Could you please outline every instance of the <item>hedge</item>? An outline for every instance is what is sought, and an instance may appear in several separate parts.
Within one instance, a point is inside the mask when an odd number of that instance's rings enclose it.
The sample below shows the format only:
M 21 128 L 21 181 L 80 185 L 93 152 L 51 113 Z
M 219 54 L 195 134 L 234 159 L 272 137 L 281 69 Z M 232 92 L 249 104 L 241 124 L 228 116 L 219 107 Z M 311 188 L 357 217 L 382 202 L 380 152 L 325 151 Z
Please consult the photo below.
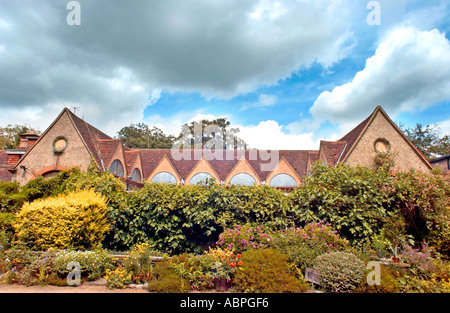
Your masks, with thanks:
M 144 242 L 151 243 L 156 249 L 172 253 L 195 252 L 215 243 L 224 229 L 232 228 L 236 225 L 265 225 L 268 230 L 278 230 L 293 227 L 304 227 L 307 223 L 323 221 L 338 231 L 339 235 L 354 243 L 363 242 L 378 234 L 389 216 L 399 211 L 405 220 L 408 232 L 417 241 L 425 240 L 434 244 L 436 248 L 449 246 L 450 230 L 449 226 L 450 212 L 449 206 L 450 190 L 448 181 L 437 175 L 414 172 L 401 173 L 394 176 L 383 168 L 373 170 L 369 168 L 340 165 L 333 167 L 316 163 L 302 185 L 286 195 L 286 191 L 266 186 L 234 186 L 224 187 L 214 184 L 203 186 L 182 186 L 145 183 L 143 188 L 132 192 L 126 192 L 124 183 L 108 172 L 97 172 L 93 168 L 83 173 L 74 169 L 47 180 L 38 179 L 21 188 L 14 185 L 0 185 L 0 191 L 11 187 L 14 192 L 7 195 L 0 193 L 3 212 L 13 212 L 25 202 L 31 202 L 37 198 L 44 199 L 59 194 L 66 194 L 77 190 L 92 189 L 107 200 L 107 218 L 111 229 L 106 233 L 102 243 L 105 248 L 116 250 L 127 250 L 136 244 Z M 18 226 L 17 231 L 26 231 Z
M 17 232 L 18 241 L 24 244 L 35 250 L 45 250 L 55 247 L 61 249 L 95 249 L 100 245 L 104 238 L 105 233 L 109 230 L 109 223 L 106 217 L 107 212 L 106 199 L 92 190 L 86 190 L 77 192 L 71 192 L 66 195 L 63 194 L 58 196 L 45 199 L 37 200 L 31 203 L 25 203 L 21 210 L 17 215 L 13 225 Z

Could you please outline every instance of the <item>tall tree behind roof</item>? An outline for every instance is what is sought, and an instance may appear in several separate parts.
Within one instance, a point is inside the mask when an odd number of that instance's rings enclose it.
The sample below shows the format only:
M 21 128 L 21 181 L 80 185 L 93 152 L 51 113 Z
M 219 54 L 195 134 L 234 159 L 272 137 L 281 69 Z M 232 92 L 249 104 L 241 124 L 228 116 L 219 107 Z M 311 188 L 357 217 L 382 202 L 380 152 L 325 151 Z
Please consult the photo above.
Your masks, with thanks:
M 124 145 L 130 148 L 151 149 L 166 149 L 171 148 L 174 140 L 174 136 L 170 135 L 167 136 L 162 130 L 156 127 L 151 128 L 147 124 L 143 123 L 139 123 L 137 124 L 132 124 L 129 126 L 123 127 L 117 134 L 117 138 L 121 139 Z

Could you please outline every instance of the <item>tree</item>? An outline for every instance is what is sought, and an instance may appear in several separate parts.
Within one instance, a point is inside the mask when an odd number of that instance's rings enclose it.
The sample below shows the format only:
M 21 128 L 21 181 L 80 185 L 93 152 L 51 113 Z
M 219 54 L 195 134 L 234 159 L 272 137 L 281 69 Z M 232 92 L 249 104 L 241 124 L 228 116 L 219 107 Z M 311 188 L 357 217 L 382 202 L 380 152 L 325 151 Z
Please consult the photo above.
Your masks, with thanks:
M 404 125 L 398 125 L 403 132 L 408 138 L 426 158 L 430 158 L 437 157 L 445 155 L 450 154 L 450 139 L 449 135 L 445 135 L 440 138 L 439 131 L 439 124 L 429 125 L 424 126 L 418 122 L 414 128 L 405 128 Z
M 189 124 L 183 124 L 181 134 L 176 138 L 176 142 L 183 142 L 188 144 L 192 148 L 194 148 L 196 144 L 201 143 L 202 148 L 207 148 L 207 147 L 219 149 L 246 149 L 247 145 L 243 139 L 238 137 L 238 133 L 240 132 L 239 128 L 230 127 L 230 122 L 225 118 L 219 118 L 211 121 L 207 120 L 202 120 L 199 122 L 192 122 Z
M 132 124 L 129 126 L 123 127 L 117 134 L 119 139 L 121 139 L 124 145 L 131 148 L 152 149 L 167 149 L 171 148 L 174 140 L 174 136 L 170 135 L 165 135 L 163 131 L 156 127 L 151 128 L 144 123 L 140 123 L 136 124 Z
M 15 149 L 19 146 L 20 140 L 20 135 L 29 132 L 36 132 L 36 130 L 30 127 L 23 125 L 8 125 L 5 127 L 0 127 L 0 150 L 11 149 Z

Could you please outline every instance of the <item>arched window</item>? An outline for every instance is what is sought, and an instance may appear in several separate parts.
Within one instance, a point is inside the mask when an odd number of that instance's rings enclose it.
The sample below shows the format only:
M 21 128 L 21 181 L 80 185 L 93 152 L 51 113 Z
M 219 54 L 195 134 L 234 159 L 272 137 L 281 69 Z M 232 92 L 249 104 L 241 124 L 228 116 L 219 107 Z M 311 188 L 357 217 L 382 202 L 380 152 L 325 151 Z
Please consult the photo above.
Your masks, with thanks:
M 153 177 L 152 180 L 153 183 L 164 183 L 173 184 L 177 184 L 177 181 L 175 176 L 170 173 L 166 172 L 160 172 Z
M 239 173 L 232 177 L 230 181 L 230 184 L 234 185 L 238 185 L 251 186 L 255 184 L 256 184 L 256 182 L 254 178 L 250 175 L 246 173 Z
M 116 159 L 111 164 L 109 170 L 113 175 L 121 177 L 124 177 L 124 169 L 122 164 L 120 160 Z
M 141 173 L 139 169 L 137 168 L 136 168 L 132 171 L 131 180 L 137 182 L 141 182 Z
M 285 174 L 278 174 L 272 178 L 269 185 L 272 187 L 297 187 L 297 184 L 295 180 L 291 175 Z
M 196 185 L 200 183 L 201 182 L 206 183 L 206 180 L 209 179 L 213 179 L 213 176 L 207 173 L 199 173 L 195 175 L 191 178 L 191 179 L 189 183 L 191 185 Z

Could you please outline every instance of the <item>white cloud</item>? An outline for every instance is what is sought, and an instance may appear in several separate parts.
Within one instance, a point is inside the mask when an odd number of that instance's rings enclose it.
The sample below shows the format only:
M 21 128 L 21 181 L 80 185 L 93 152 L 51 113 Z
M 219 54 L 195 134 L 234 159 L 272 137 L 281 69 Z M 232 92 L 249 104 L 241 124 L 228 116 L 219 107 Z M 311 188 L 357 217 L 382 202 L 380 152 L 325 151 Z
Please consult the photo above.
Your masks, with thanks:
M 272 149 L 287 150 L 300 150 L 319 149 L 319 142 L 313 140 L 313 133 L 290 134 L 286 133 L 284 127 L 277 122 L 272 120 L 260 122 L 258 125 L 242 126 L 237 126 L 240 130 L 239 136 L 252 148 L 257 149 L 264 149 L 268 150 Z
M 310 110 L 314 118 L 344 125 L 349 124 L 353 125 L 369 115 L 377 105 L 381 105 L 391 116 L 404 112 L 410 112 L 425 109 L 438 102 L 450 99 L 450 43 L 442 33 L 435 29 L 430 31 L 421 31 L 412 27 L 399 27 L 386 34 L 373 56 L 366 60 L 365 68 L 356 74 L 351 82 L 336 87 L 331 91 L 322 92 L 316 100 Z
M 438 131 L 441 137 L 445 135 L 450 136 L 450 119 L 446 119 L 448 120 L 444 120 L 437 123 L 434 123 L 438 125 Z
M 312 149 L 316 151 L 319 147 L 320 140 L 314 140 L 314 136 L 313 132 L 303 133 L 291 133 L 283 126 L 272 120 L 262 121 L 257 125 L 250 125 L 244 126 L 233 122 L 233 117 L 229 115 L 222 115 L 204 114 L 200 108 L 198 111 L 189 113 L 185 112 L 180 112 L 168 117 L 162 117 L 159 115 L 154 115 L 146 118 L 144 122 L 161 129 L 167 134 L 171 134 L 177 136 L 181 130 L 181 125 L 195 121 L 199 121 L 204 119 L 209 120 L 213 120 L 219 118 L 227 118 L 233 128 L 239 128 L 240 131 L 238 135 L 241 138 L 248 144 L 250 148 L 257 149 L 277 149 L 294 150 L 298 149 L 303 150 L 307 150 Z M 333 134 L 328 140 L 337 140 L 337 135 Z

